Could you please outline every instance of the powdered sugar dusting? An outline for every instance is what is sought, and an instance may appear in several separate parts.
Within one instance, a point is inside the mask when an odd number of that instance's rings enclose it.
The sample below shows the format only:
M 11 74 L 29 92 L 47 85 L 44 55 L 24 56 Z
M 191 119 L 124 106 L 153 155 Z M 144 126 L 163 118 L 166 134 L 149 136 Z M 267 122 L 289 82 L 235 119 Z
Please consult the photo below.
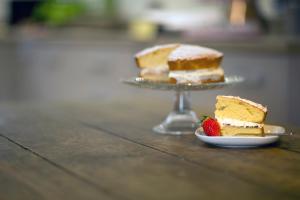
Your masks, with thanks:
M 169 61 L 172 61 L 184 59 L 190 59 L 202 57 L 221 57 L 224 55 L 220 52 L 206 47 L 202 47 L 193 45 L 181 45 L 173 51 L 172 52 L 169 56 Z
M 145 49 L 137 53 L 135 56 L 136 57 L 144 56 L 145 55 L 151 53 L 160 49 L 169 48 L 176 48 L 174 47 L 179 46 L 179 44 L 167 44 L 163 45 L 158 45 L 148 48 Z
M 262 105 L 246 99 L 241 98 L 238 96 L 223 96 L 223 97 L 236 99 L 244 102 L 254 106 L 264 111 L 265 112 L 267 112 L 267 107 L 265 107 Z

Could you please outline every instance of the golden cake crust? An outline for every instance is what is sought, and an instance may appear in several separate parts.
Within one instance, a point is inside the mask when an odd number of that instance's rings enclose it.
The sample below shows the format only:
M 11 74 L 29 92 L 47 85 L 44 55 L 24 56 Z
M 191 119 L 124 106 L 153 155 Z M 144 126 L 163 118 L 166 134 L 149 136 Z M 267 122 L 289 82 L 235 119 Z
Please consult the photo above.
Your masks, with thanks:
M 169 56 L 168 61 L 169 69 L 172 70 L 194 70 L 203 69 L 218 68 L 220 65 L 222 61 L 223 55 L 224 54 L 216 50 L 205 47 L 198 46 L 192 45 L 182 45 L 173 50 Z
M 215 57 L 210 57 L 206 56 L 208 57 L 202 57 L 190 59 L 186 59 L 174 60 L 168 61 L 169 69 L 172 70 L 194 70 L 210 68 L 215 68 L 219 67 L 222 61 L 222 57 L 217 58 Z

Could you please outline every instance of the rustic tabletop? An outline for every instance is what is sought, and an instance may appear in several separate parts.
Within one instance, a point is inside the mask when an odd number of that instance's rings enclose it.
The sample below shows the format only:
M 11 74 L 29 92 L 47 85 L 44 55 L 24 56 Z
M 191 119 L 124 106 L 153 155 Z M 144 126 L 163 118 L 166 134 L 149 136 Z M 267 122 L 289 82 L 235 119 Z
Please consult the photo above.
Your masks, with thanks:
M 193 199 L 300 199 L 300 129 L 293 129 L 294 136 L 282 136 L 280 142 L 268 147 L 249 149 L 225 149 L 209 146 L 198 140 L 194 135 L 176 136 L 159 135 L 152 132 L 151 127 L 161 121 L 168 110 L 162 102 L 142 101 L 133 101 L 88 103 L 60 103 L 48 105 L 36 104 L 4 104 L 0 106 L 0 199 L 53 199 Z

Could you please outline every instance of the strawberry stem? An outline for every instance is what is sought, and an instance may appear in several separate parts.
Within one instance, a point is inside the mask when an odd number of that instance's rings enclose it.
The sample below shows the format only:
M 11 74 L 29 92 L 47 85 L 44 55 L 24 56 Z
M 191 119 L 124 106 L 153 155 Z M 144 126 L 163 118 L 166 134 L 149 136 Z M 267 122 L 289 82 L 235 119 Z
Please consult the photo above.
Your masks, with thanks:
M 203 115 L 201 121 L 200 120 L 201 124 L 210 116 Z

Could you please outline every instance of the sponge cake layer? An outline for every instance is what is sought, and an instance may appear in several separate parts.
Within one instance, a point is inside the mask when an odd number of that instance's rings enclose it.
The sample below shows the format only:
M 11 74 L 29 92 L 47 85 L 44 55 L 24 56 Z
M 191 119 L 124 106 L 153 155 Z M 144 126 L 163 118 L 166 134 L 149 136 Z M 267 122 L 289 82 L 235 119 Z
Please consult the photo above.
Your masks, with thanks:
M 215 117 L 219 119 L 227 118 L 232 119 L 243 121 L 258 123 L 262 123 L 266 117 L 267 109 L 261 105 L 248 100 L 242 99 L 238 97 L 226 96 L 217 96 L 217 100 L 215 113 Z
M 148 48 L 140 52 L 135 55 L 135 60 L 138 67 L 143 68 L 154 68 L 159 67 L 164 68 L 162 67 L 168 68 L 167 62 L 169 54 L 176 48 L 180 45 L 178 44 L 169 44 L 165 45 L 161 45 Z
M 259 128 L 260 127 L 240 127 L 225 125 L 226 126 L 221 126 L 221 135 L 224 136 L 240 136 L 238 135 L 245 136 L 263 136 L 263 127 Z

